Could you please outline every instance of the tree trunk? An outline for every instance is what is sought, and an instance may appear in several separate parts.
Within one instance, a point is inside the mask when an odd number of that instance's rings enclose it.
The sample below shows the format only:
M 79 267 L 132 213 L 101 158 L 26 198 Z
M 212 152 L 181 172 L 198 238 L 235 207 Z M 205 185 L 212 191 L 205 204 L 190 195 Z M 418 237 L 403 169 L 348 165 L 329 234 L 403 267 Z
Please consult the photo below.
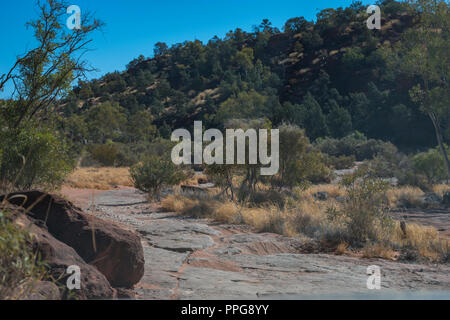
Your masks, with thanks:
M 447 170 L 447 181 L 449 181 L 450 179 L 450 163 L 449 161 L 447 152 L 444 145 L 441 130 L 439 124 L 436 119 L 435 115 L 431 112 L 429 112 L 429 116 L 432 121 L 434 127 L 437 140 L 438 144 L 443 155 Z

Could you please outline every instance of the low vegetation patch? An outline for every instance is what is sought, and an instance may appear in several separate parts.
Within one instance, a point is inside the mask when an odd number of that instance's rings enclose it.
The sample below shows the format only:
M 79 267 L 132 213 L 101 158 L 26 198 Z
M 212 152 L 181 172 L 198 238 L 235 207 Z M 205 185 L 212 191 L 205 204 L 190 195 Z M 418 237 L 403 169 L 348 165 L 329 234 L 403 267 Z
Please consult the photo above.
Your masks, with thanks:
M 46 270 L 45 265 L 41 262 L 39 258 L 32 250 L 30 245 L 31 239 L 31 235 L 26 231 L 12 221 L 12 213 L 8 210 L 0 209 L 0 295 L 0 300 L 15 299 L 26 298 L 33 286 L 34 281 L 42 280 L 46 275 Z
M 107 190 L 117 186 L 133 186 L 129 170 L 129 168 L 124 168 L 104 167 L 100 168 L 91 167 L 87 168 L 78 168 L 66 178 L 65 184 L 70 187 L 83 189 L 85 188 L 90 189 Z
M 357 174 L 346 176 L 341 185 L 317 185 L 306 188 L 295 188 L 289 192 L 281 191 L 279 196 L 284 198 L 283 206 L 273 203 L 262 203 L 256 204 L 249 201 L 237 201 L 225 196 L 218 189 L 209 193 L 176 192 L 162 199 L 162 209 L 197 218 L 209 218 L 221 223 L 238 224 L 246 224 L 254 228 L 255 232 L 270 232 L 292 237 L 301 237 L 314 240 L 324 252 L 334 252 L 338 254 L 359 254 L 364 257 L 374 257 L 393 260 L 397 259 L 442 262 L 448 262 L 449 252 L 449 240 L 440 235 L 436 229 L 415 224 L 405 224 L 394 220 L 389 214 L 389 203 L 397 203 L 409 194 L 412 198 L 422 192 L 415 188 L 403 188 L 399 190 L 389 187 L 382 179 L 374 178 L 370 174 L 362 175 L 359 171 Z M 327 192 L 327 199 L 322 201 L 313 195 L 321 192 Z

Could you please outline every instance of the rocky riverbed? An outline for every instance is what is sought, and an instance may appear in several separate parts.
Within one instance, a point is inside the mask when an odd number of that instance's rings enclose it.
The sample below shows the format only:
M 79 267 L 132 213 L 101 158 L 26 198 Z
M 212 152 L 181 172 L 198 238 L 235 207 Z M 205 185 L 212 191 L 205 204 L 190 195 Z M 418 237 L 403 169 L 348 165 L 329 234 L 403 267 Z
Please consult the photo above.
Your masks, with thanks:
M 138 299 L 269 299 L 362 298 L 386 299 L 405 298 L 450 298 L 450 267 L 446 265 L 430 265 L 390 261 L 379 259 L 365 259 L 354 256 L 340 256 L 332 254 L 310 253 L 300 240 L 269 233 L 254 233 L 246 226 L 224 225 L 205 220 L 187 218 L 160 211 L 157 205 L 146 203 L 145 196 L 133 188 L 97 192 L 86 190 L 63 189 L 63 194 L 77 205 L 101 218 L 117 222 L 127 228 L 133 229 L 139 232 L 144 250 L 145 266 L 144 276 L 134 288 Z M 368 276 L 367 267 L 371 265 L 378 265 L 381 269 L 381 290 L 368 290 L 366 284 Z

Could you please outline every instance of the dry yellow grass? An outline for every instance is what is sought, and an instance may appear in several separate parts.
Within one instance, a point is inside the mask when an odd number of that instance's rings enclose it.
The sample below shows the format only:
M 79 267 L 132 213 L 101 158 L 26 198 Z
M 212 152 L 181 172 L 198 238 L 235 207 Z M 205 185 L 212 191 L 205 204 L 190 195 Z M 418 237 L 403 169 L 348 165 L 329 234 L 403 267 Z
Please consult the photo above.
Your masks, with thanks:
M 389 202 L 389 206 L 395 208 L 393 207 L 401 206 L 406 204 L 412 207 L 420 207 L 421 205 L 420 197 L 424 195 L 424 192 L 420 189 L 416 187 L 406 186 L 392 188 L 387 191 L 387 195 Z M 433 185 L 433 192 L 443 197 L 445 192 L 450 190 L 450 185 L 444 184 Z
M 168 211 L 200 217 L 208 217 L 223 223 L 244 223 L 253 227 L 258 231 L 276 232 L 276 230 L 272 230 L 271 225 L 276 224 L 280 221 L 285 221 L 287 216 L 284 212 L 280 212 L 279 208 L 275 206 L 271 206 L 259 208 L 242 208 L 230 201 L 221 201 L 206 199 L 194 199 L 178 194 L 172 194 L 163 199 L 160 206 L 166 211 Z
M 317 204 L 310 202 L 300 202 L 298 207 L 281 210 L 277 205 L 269 205 L 261 207 L 241 207 L 231 201 L 222 201 L 207 199 L 193 199 L 190 197 L 179 194 L 172 194 L 161 200 L 161 207 L 166 211 L 189 215 L 199 217 L 207 217 L 222 223 L 243 223 L 252 227 L 258 232 L 271 232 L 293 237 L 299 235 L 298 229 L 299 229 L 298 223 L 299 213 L 302 212 L 302 216 L 308 224 L 320 225 L 326 217 Z
M 346 253 L 347 253 L 348 244 L 344 242 L 341 242 L 336 248 L 335 253 L 338 255 L 342 255 Z
M 420 207 L 420 202 L 419 198 L 425 193 L 422 190 L 416 187 L 404 186 L 389 189 L 386 193 L 387 199 L 388 197 L 389 206 L 393 208 L 399 206 L 409 203 L 411 206 L 415 206 Z
M 380 258 L 388 260 L 394 260 L 396 255 L 396 253 L 390 246 L 381 244 L 382 243 L 375 243 L 377 244 L 366 245 L 368 246 L 364 247 L 362 253 L 364 258 Z
M 129 168 L 101 167 L 103 168 L 77 168 L 66 180 L 65 185 L 75 188 L 82 188 L 103 190 L 107 190 L 112 188 L 115 186 L 133 186 L 133 184 L 130 177 Z
M 307 195 L 312 197 L 315 194 L 319 192 L 326 192 L 328 193 L 330 197 L 345 196 L 346 192 L 344 188 L 340 187 L 339 185 L 331 184 L 321 184 L 319 185 L 314 185 L 310 187 L 304 191 L 302 191 L 302 194 Z
M 162 206 L 165 210 L 196 217 L 209 218 L 222 223 L 241 223 L 251 226 L 258 232 L 269 232 L 281 234 L 290 237 L 299 237 L 306 236 L 321 241 L 327 239 L 331 241 L 332 248 L 336 254 L 348 254 L 348 244 L 344 242 L 347 230 L 344 217 L 334 217 L 331 221 L 326 209 L 332 204 L 339 206 L 333 198 L 326 201 L 317 201 L 312 196 L 315 192 L 327 190 L 337 195 L 345 195 L 339 188 L 321 186 L 303 193 L 297 200 L 290 199 L 283 209 L 275 205 L 268 205 L 257 207 L 241 207 L 237 204 L 228 200 L 220 200 L 212 194 L 198 195 L 171 194 L 162 201 Z M 406 224 L 406 234 L 401 229 L 400 222 L 396 221 L 393 229 L 386 229 L 386 233 L 380 233 L 380 238 L 374 243 L 368 244 L 359 251 L 365 257 L 377 257 L 385 259 L 397 259 L 398 251 L 405 252 L 411 250 L 417 255 L 430 261 L 439 262 L 448 260 L 449 250 L 449 240 L 441 236 L 436 229 L 415 224 Z M 396 201 L 402 196 L 417 197 L 423 193 L 415 188 L 401 188 L 397 190 L 391 190 L 389 196 L 391 201 Z M 340 238 L 339 234 L 344 235 L 344 239 Z M 332 238 L 335 233 L 338 238 Z M 335 243 L 333 239 L 341 242 Z
M 175 194 L 171 194 L 164 198 L 161 202 L 161 206 L 165 211 L 170 212 L 183 213 L 188 207 L 192 207 L 197 202 L 194 200 L 192 200 L 186 197 L 183 197 Z
M 432 261 L 437 261 L 449 254 L 450 250 L 450 244 L 449 239 L 441 236 L 435 228 L 428 226 L 424 226 L 417 224 L 406 224 L 406 234 L 400 229 L 400 222 L 396 222 L 395 231 L 393 237 L 392 242 L 401 247 L 411 247 L 416 249 L 420 255 Z
M 442 197 L 443 197 L 444 193 L 448 191 L 450 191 L 450 185 L 446 184 L 438 184 L 433 186 L 433 190 L 434 192 Z
M 214 220 L 215 220 L 222 223 L 235 223 L 239 214 L 239 208 L 235 203 L 231 202 L 226 202 L 224 203 L 223 203 L 214 210 L 213 215 Z

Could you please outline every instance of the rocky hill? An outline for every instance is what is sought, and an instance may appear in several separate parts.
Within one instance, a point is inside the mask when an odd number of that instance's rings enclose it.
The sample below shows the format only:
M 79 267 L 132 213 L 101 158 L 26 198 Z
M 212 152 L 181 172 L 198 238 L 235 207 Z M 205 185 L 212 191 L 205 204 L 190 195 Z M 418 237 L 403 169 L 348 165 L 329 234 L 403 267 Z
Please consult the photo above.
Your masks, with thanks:
M 326 9 L 318 13 L 315 23 L 300 17 L 289 19 L 281 32 L 266 19 L 250 33 L 239 29 L 231 31 L 222 39 L 215 37 L 206 43 L 196 40 L 169 46 L 162 42 L 156 44 L 153 57 L 147 58 L 143 55 L 128 64 L 126 71 L 107 74 L 100 79 L 79 83 L 61 109 L 65 116 L 64 128 L 74 140 L 95 143 L 105 143 L 108 139 L 121 142 L 135 142 L 143 133 L 136 133 L 136 122 L 153 123 L 156 127 L 147 134 L 167 137 L 174 128 L 186 127 L 191 129 L 194 120 L 202 120 L 205 127 L 222 127 L 226 120 L 232 118 L 268 118 L 274 126 L 287 121 L 304 127 L 311 139 L 327 136 L 342 137 L 354 131 L 362 132 L 368 137 L 392 141 L 395 145 L 414 148 L 432 145 L 434 140 L 431 123 L 410 100 L 408 92 L 413 80 L 395 73 L 388 66 L 384 52 L 402 37 L 403 32 L 413 24 L 414 20 L 407 12 L 405 5 L 391 0 L 381 2 L 382 30 L 368 30 L 366 23 L 368 16 L 365 6 L 357 1 L 348 8 Z M 109 122 L 110 132 L 98 132 L 91 128 L 97 114 L 119 115 L 121 121 Z

